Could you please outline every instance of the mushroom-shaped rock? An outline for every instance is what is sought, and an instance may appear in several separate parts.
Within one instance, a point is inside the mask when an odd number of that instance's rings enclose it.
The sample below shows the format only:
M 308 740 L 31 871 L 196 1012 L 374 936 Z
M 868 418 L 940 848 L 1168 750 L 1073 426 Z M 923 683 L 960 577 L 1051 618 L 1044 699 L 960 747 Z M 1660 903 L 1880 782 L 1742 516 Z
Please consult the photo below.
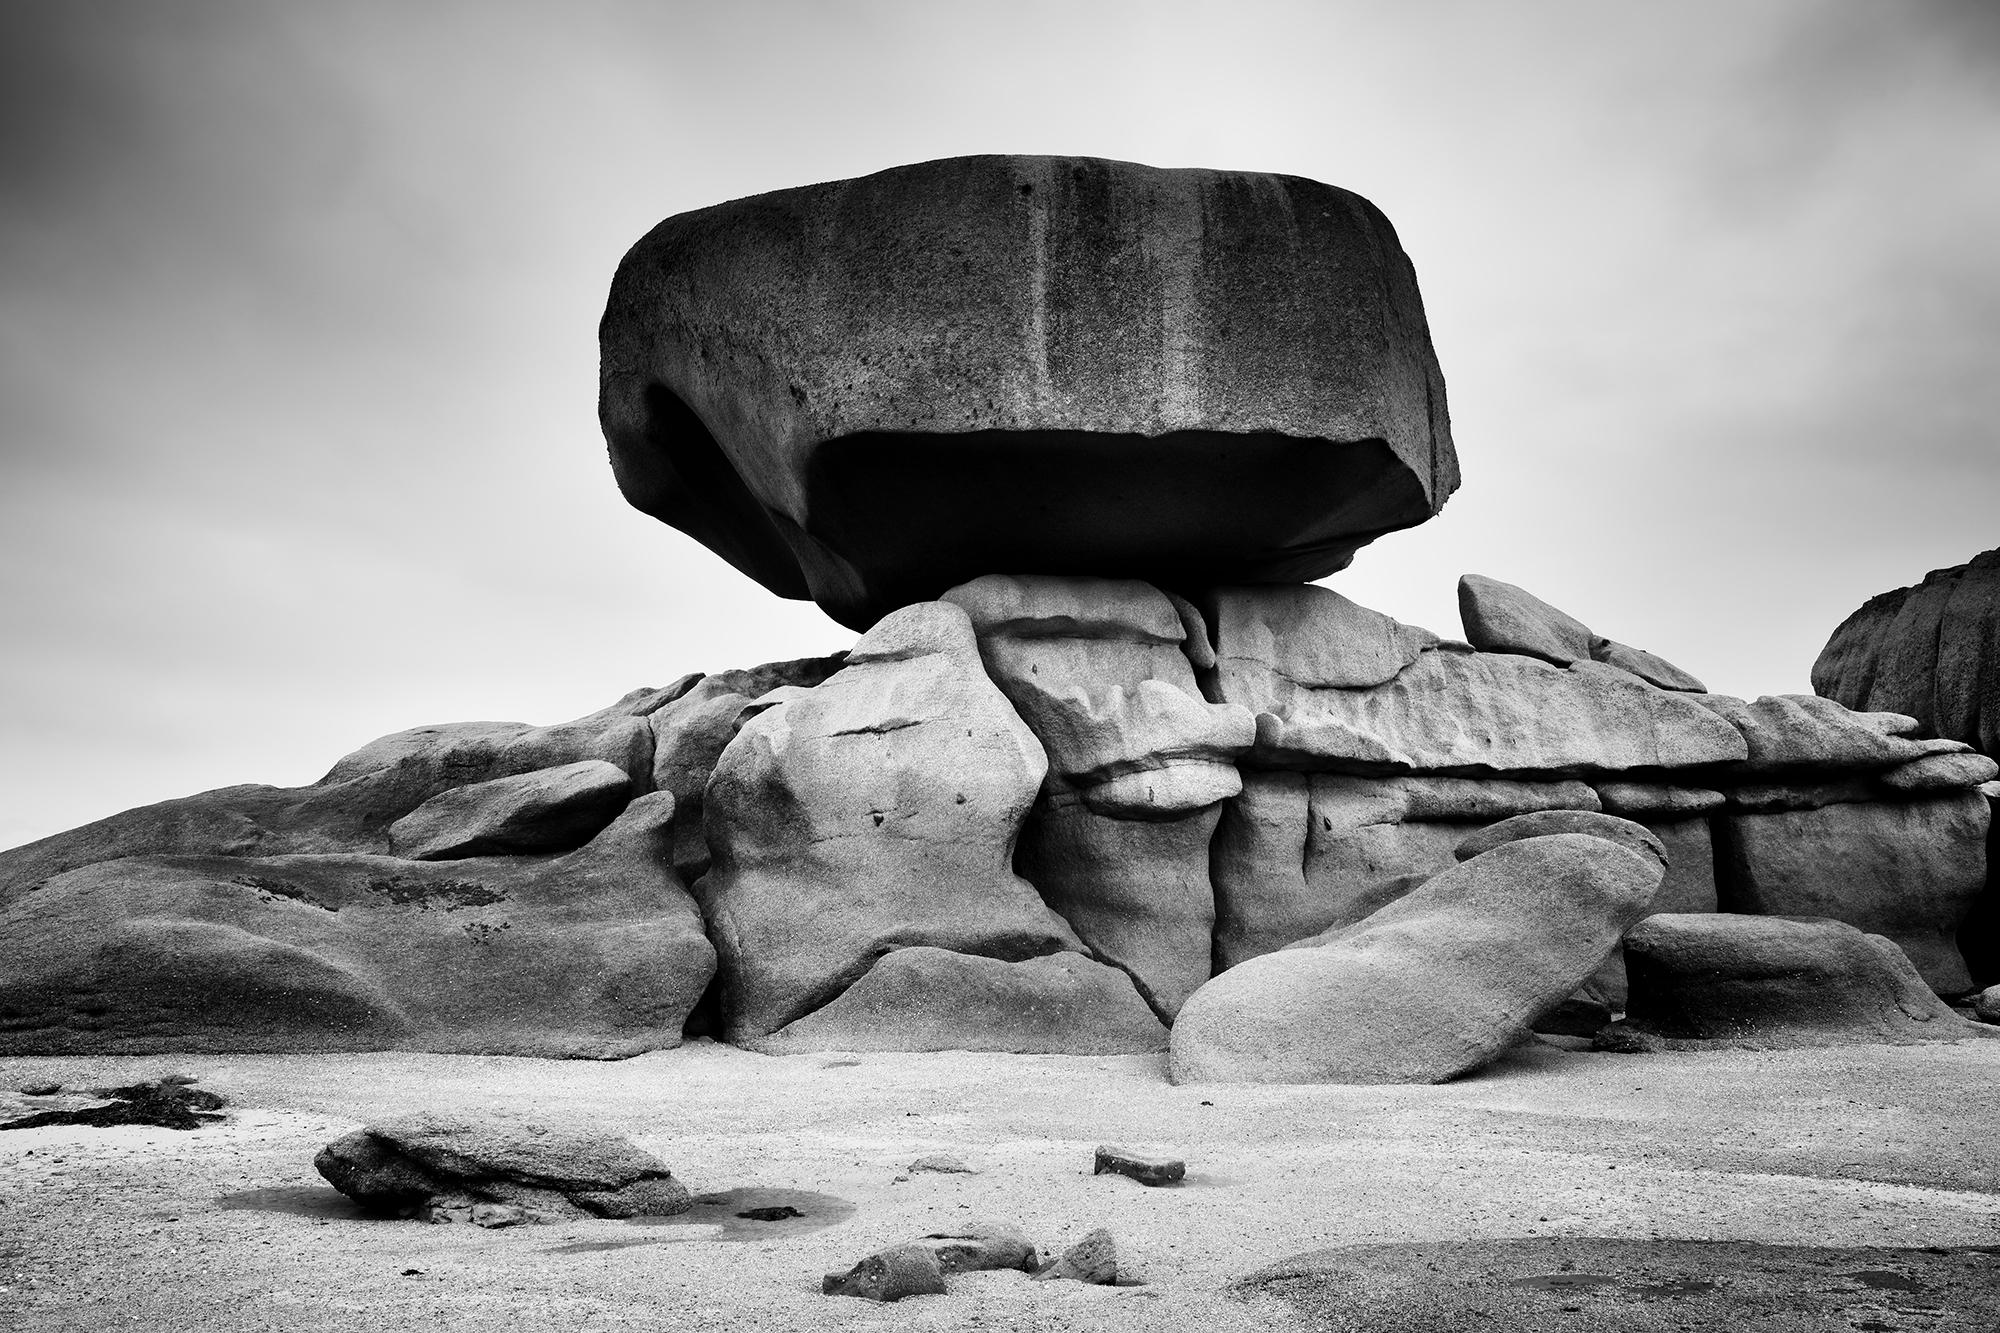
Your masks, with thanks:
M 1170 1074 L 1175 1082 L 1367 1083 L 1440 1082 L 1477 1069 L 1526 1035 L 1534 1021 L 1577 989 L 1604 961 L 1626 930 L 1647 909 L 1663 874 L 1659 861 L 1597 836 L 1565 833 L 1502 844 L 1437 876 L 1353 926 L 1242 963 L 1209 982 L 1183 1005 L 1171 1034 Z
M 634 506 L 692 535 L 780 596 L 810 599 L 858 629 L 895 609 L 992 570 L 1143 578 L 1164 584 L 1310 580 L 1342 568 L 1368 540 L 1432 517 L 1458 483 L 1443 390 L 1412 266 L 1384 215 L 1356 194 L 1296 176 L 1144 166 L 1089 158 L 980 156 L 933 161 L 724 203 L 666 219 L 619 265 L 602 323 L 600 415 L 620 489 Z

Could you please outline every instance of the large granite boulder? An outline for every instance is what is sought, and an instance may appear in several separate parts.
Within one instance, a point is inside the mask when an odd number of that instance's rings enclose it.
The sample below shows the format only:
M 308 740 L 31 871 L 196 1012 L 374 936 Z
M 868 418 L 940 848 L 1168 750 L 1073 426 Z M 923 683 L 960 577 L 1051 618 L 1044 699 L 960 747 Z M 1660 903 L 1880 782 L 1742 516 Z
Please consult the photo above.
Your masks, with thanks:
M 1307 580 L 1336 571 L 1373 537 L 1429 519 L 1458 484 L 1443 391 L 1412 268 L 1386 218 L 1359 195 L 1295 176 L 1152 167 L 1087 158 L 981 156 L 940 160 L 728 202 L 664 220 L 619 265 L 602 323 L 600 415 L 619 485 L 632 505 L 692 535 L 780 596 L 811 599 L 854 628 L 991 570 L 1147 578 L 1156 582 Z
M 1626 671 L 1660 688 L 1701 693 L 1707 689 L 1697 678 L 1654 654 L 1605 638 L 1571 616 L 1514 585 L 1479 575 L 1464 575 L 1458 584 L 1458 600 L 1466 640 L 1483 651 L 1525 654 L 1565 667 L 1579 661 L 1598 661 Z
M 706 825 L 714 862 L 697 885 L 721 961 L 725 1036 L 749 1045 L 827 1005 L 892 951 L 920 945 L 1014 961 L 1082 947 L 1074 933 L 1011 868 L 1016 839 L 1048 767 L 1041 745 L 984 671 L 970 621 L 960 607 L 924 602 L 892 614 L 859 640 L 842 669 L 814 688 L 777 691 L 747 719 L 724 751 L 707 789 Z
M 1049 757 L 1049 777 L 1023 832 L 1017 866 L 1099 957 L 1126 971 L 1164 1019 L 1210 975 L 1214 911 L 1208 851 L 1223 801 L 1242 789 L 1235 760 L 1255 740 L 1255 720 L 1244 708 L 1206 702 L 1197 684 L 1194 658 L 1208 649 L 1206 631 L 1195 608 L 1137 580 L 986 576 L 945 593 L 944 600 L 965 609 L 974 627 L 986 670 L 1038 737 Z
M 1857 710 L 1883 710 L 1913 716 L 1929 734 L 1964 742 L 1982 751 L 2000 754 L 2000 550 L 1984 552 L 1963 565 L 1930 572 L 1919 585 L 1886 592 L 1870 599 L 1836 629 L 1812 668 L 1814 691 Z
M 629 800 L 632 782 L 624 770 L 598 759 L 585 761 L 454 788 L 433 797 L 389 827 L 392 853 L 414 860 L 445 860 L 486 854 L 533 853 L 565 849 L 580 844 L 608 824 Z
M 1779 916 L 1831 917 L 1895 941 L 1928 983 L 1941 994 L 1958 995 L 1975 988 L 1958 946 L 1958 933 L 1972 915 L 1986 886 L 1986 841 L 1990 815 L 1988 800 L 1975 788 L 1919 801 L 1832 804 L 1813 809 L 1724 815 L 1714 819 L 1718 882 L 1724 911 Z
M 1838 921 L 1722 914 L 1653 915 L 1632 928 L 1623 944 L 1629 985 L 1625 1020 L 1600 1036 L 1600 1045 L 1615 1050 L 1701 1049 L 1711 1047 L 1788 1048 L 1871 1042 L 1903 1043 L 1967 1038 L 1986 1034 L 1937 998 L 1894 942 Z
M 1626 930 L 1644 913 L 1662 876 L 1659 861 L 1597 836 L 1568 833 L 1508 842 L 1450 869 L 1360 922 L 1224 971 L 1187 1000 L 1171 1032 L 1170 1075 L 1177 1082 L 1440 1082 L 1477 1069 L 1526 1035 L 1535 1021 L 1574 992 L 1604 961 Z
M 263 857 L 148 856 L 97 863 L 55 875 L 0 912 L 7 964 L 0 974 L 0 1054 L 396 1050 L 556 1057 L 615 1058 L 679 1044 L 684 1023 L 714 973 L 714 955 L 695 905 L 666 863 L 673 798 L 654 792 L 639 799 L 589 844 L 565 855 L 474 858 L 434 863 L 346 853 Z

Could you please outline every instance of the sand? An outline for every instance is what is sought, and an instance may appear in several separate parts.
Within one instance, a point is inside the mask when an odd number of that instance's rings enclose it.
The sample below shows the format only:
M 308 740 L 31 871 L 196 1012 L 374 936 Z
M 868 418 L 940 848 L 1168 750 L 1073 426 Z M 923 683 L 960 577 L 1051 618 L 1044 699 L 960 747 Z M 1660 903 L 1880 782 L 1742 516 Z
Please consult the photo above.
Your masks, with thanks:
M 1475 1077 L 1437 1087 L 1171 1087 L 1159 1057 L 1030 1057 L 974 1054 L 761 1056 L 706 1042 L 614 1063 L 407 1054 L 8 1059 L 0 1062 L 0 1088 L 123 1084 L 178 1071 L 230 1099 L 229 1120 L 197 1131 L 56 1127 L 0 1132 L 0 1326 L 15 1329 L 675 1329 L 1255 1329 L 1340 1326 L 1336 1315 L 1229 1284 L 1279 1260 L 1328 1247 L 1545 1238 L 1724 1240 L 1830 1247 L 2000 1246 L 2000 1042 L 1612 1056 L 1538 1042 Z M 424 1108 L 613 1128 L 660 1155 L 697 1193 L 757 1188 L 835 1196 L 792 1223 L 735 1222 L 723 1208 L 671 1227 L 593 1220 L 502 1230 L 361 1218 L 311 1168 L 319 1146 L 364 1122 Z M 1015 1222 L 1051 1251 L 1105 1226 L 1144 1272 L 1145 1286 L 1094 1287 L 995 1272 L 954 1277 L 950 1294 L 885 1305 L 819 1295 L 819 1278 L 880 1247 L 971 1217 Z M 1990 1328 L 2000 1315 L 1954 1285 L 1948 1308 L 1856 1281 L 1852 1309 L 1823 1327 Z M 1101 1142 L 1171 1146 L 1190 1164 L 1185 1184 L 1163 1189 L 1089 1171 Z M 1536 1314 L 1493 1327 L 1598 1327 L 1599 1308 L 1557 1290 Z M 1603 1327 L 1675 1327 L 1671 1291 L 1627 1312 Z M 957 1153 L 977 1174 L 908 1173 L 916 1158 Z

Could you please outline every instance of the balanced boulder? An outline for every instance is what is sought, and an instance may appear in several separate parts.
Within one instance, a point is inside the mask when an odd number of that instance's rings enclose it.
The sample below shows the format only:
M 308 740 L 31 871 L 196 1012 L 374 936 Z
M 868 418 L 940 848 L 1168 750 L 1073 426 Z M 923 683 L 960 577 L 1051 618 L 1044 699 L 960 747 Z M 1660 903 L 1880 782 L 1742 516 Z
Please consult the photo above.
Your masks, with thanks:
M 598 759 L 453 788 L 433 797 L 389 827 L 391 850 L 395 855 L 415 860 L 443 860 L 490 854 L 547 852 L 576 846 L 608 824 L 629 799 L 632 783 L 624 770 Z
M 1153 167 L 1090 158 L 979 156 L 946 159 L 721 204 L 664 220 L 619 265 L 602 322 L 600 415 L 619 485 L 632 505 L 689 533 L 780 596 L 812 599 L 855 629 L 985 572 L 1017 570 L 1182 582 L 1310 580 L 1342 568 L 1363 543 L 1430 518 L 1458 484 L 1443 391 L 1412 267 L 1386 218 L 1359 195 L 1295 176 Z
M 1578 620 L 1516 586 L 1479 575 L 1468 575 L 1459 579 L 1458 599 L 1466 640 L 1483 651 L 1526 654 L 1563 667 L 1581 661 L 1596 661 L 1621 669 L 1663 689 L 1705 693 L 1706 687 L 1695 677 L 1655 655 L 1602 637 Z
M 1170 1076 L 1177 1082 L 1439 1082 L 1473 1071 L 1525 1036 L 1536 1019 L 1568 997 L 1602 964 L 1626 929 L 1646 910 L 1662 876 L 1660 861 L 1599 837 L 1569 833 L 1505 843 L 1438 875 L 1357 924 L 1239 964 L 1202 987 L 1184 1006 L 1171 1033 Z

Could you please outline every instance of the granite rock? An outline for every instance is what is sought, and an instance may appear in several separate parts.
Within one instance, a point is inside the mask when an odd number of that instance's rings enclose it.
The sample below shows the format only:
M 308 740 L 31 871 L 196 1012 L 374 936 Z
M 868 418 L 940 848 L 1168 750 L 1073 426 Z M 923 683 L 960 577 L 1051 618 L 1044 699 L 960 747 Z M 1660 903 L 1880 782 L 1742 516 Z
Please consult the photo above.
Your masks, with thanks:
M 619 486 L 632 505 L 690 534 L 781 597 L 811 598 L 853 628 L 994 569 L 1138 578 L 1153 582 L 1310 580 L 1342 568 L 1361 544 L 1434 515 L 1458 482 L 1443 392 L 1412 269 L 1386 219 L 1360 196 L 1299 177 L 1143 166 L 1090 158 L 982 156 L 945 159 L 743 199 L 668 218 L 630 250 L 617 271 L 601 325 L 600 416 Z

